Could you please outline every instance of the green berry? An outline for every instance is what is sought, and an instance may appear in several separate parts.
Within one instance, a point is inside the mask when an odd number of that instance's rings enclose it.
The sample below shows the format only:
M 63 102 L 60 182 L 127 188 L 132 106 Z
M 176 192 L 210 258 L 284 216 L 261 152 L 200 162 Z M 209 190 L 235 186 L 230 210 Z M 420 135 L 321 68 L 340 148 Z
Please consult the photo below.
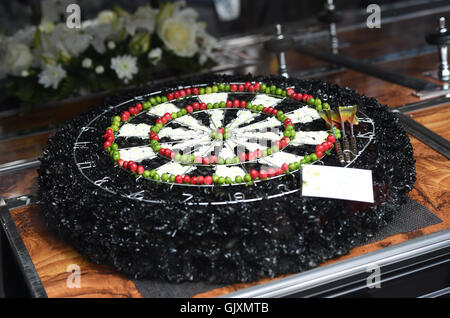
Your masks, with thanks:
M 217 181 L 217 182 L 219 185 L 223 185 L 225 182 L 225 178 L 223 177 L 219 177 Z
M 202 87 L 200 88 L 199 89 L 199 95 L 201 95 L 205 94 L 205 89 L 206 88 Z
M 166 96 L 162 96 L 164 97 L 161 97 L 161 102 L 164 103 L 168 101 L 168 98 Z M 157 99 L 159 97 L 158 95 Z
M 150 171 L 146 170 L 145 170 L 143 174 L 143 177 L 146 178 L 150 178 Z
M 318 160 L 318 158 L 316 154 L 314 153 L 310 155 L 311 161 L 313 162 Z
M 225 108 L 226 106 L 226 102 L 225 101 L 221 101 L 219 104 L 220 108 Z
M 326 110 L 330 109 L 330 105 L 328 103 L 324 103 L 322 106 L 323 109 Z
M 310 105 L 314 105 L 315 101 L 315 99 L 311 97 L 308 101 L 309 106 Z
M 166 99 L 165 101 L 163 97 L 162 99 L 161 96 L 156 96 L 155 99 L 157 104 L 160 104 L 161 102 L 165 102 L 167 101 L 167 97 L 165 97 Z
M 217 85 L 213 85 L 212 88 L 212 92 L 217 93 L 219 91 L 219 87 Z
M 219 156 L 217 163 L 218 164 L 224 164 L 225 162 L 224 158 L 220 157 Z
M 246 182 L 251 182 L 252 180 L 251 176 L 249 174 L 245 174 L 244 179 L 245 182 L 248 183 Z
M 163 173 L 161 176 L 161 180 L 164 182 L 167 182 L 169 179 L 169 177 L 167 173 Z
M 242 183 L 242 177 L 240 176 L 236 176 L 235 178 L 235 182 L 238 183 Z
M 275 92 L 276 95 L 282 95 L 283 91 L 281 88 L 277 88 Z
M 233 159 L 231 158 L 226 158 L 225 163 L 228 164 L 232 164 L 233 163 Z
M 225 90 L 225 86 L 224 83 L 220 83 L 218 86 L 218 88 L 220 91 L 224 91 Z
M 175 180 L 176 176 L 172 174 L 169 176 L 169 180 L 171 183 L 175 182 Z
M 232 163 L 236 163 L 235 164 L 240 162 L 239 158 L 236 156 L 234 157 L 233 157 L 232 161 L 234 162 Z
M 232 177 L 226 177 L 225 179 L 225 183 L 228 184 L 232 184 L 233 182 L 231 178 Z
M 212 88 L 208 86 L 207 88 L 206 86 L 205 93 L 207 94 L 211 94 L 213 90 L 212 89 Z

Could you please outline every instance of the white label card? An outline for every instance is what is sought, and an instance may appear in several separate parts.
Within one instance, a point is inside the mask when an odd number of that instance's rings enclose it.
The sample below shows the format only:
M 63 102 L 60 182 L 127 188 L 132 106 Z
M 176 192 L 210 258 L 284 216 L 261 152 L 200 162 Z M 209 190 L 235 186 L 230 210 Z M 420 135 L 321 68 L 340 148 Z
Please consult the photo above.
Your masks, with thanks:
M 330 198 L 365 202 L 374 203 L 372 176 L 372 171 L 360 169 L 315 165 L 302 165 L 302 172 L 303 181 L 302 190 L 302 196 Z

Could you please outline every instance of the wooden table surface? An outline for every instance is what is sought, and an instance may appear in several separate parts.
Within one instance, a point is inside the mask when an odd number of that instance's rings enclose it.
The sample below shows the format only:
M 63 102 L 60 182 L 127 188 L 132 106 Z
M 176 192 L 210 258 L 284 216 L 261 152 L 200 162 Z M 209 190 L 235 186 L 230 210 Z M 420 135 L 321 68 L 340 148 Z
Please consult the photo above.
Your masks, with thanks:
M 54 236 L 45 226 L 44 221 L 35 205 L 31 205 L 10 210 L 12 216 L 45 289 L 49 297 L 142 297 L 132 281 L 109 267 L 90 263 L 67 243 Z M 416 161 L 417 181 L 409 196 L 418 201 L 444 221 L 440 223 L 407 233 L 394 235 L 380 241 L 355 248 L 348 254 L 324 263 L 328 264 L 370 252 L 450 227 L 450 162 L 443 156 L 412 136 L 411 139 Z M 367 29 L 347 31 L 339 36 L 351 46 L 341 50 L 342 53 L 356 57 L 374 57 L 399 50 L 420 48 L 424 46 L 423 38 L 425 33 L 433 30 L 432 21 L 437 21 L 437 14 L 396 23 L 387 24 L 380 30 L 371 31 Z M 342 71 L 318 77 L 326 81 L 349 87 L 361 94 L 377 98 L 381 103 L 394 107 L 417 102 L 418 98 L 412 95 L 413 90 L 350 70 Z M 76 108 L 54 107 L 38 109 L 33 115 L 20 116 L 14 115 L 0 116 L 0 132 L 12 132 L 52 124 L 57 124 L 84 111 L 92 104 L 81 100 Z M 21 159 L 34 158 L 40 156 L 48 138 L 54 132 L 46 131 L 14 138 L 0 139 L 0 164 Z M 0 176 L 0 194 L 6 199 L 36 192 L 36 168 L 30 168 Z M 450 103 L 441 106 L 412 113 L 412 118 L 431 130 L 449 140 L 450 136 Z M 422 72 L 434 69 L 437 62 L 437 55 L 432 53 L 380 64 L 384 67 L 424 78 Z M 324 64 L 324 63 L 294 52 L 288 52 L 288 63 L 291 71 L 295 71 Z M 252 284 L 236 284 L 191 296 L 202 297 L 214 297 L 256 284 L 267 282 L 267 278 Z M 81 288 L 67 288 L 66 281 L 70 274 L 67 270 L 70 264 L 77 264 L 81 270 Z M 263 54 L 266 63 L 255 71 L 261 74 L 277 73 L 277 65 L 273 56 Z M 404 33 L 399 34 L 406 26 L 415 34 L 402 37 Z M 99 103 L 99 98 L 90 103 Z M 392 46 L 386 45 L 389 40 Z

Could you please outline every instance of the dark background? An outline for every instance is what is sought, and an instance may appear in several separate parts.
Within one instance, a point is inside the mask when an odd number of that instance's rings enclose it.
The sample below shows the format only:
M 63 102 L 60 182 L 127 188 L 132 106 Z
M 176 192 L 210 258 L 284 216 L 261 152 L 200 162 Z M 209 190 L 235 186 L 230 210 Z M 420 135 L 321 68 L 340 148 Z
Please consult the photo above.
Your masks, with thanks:
M 219 21 L 214 4 L 214 0 L 186 0 L 187 5 L 193 7 L 199 12 L 201 19 L 208 23 L 208 31 L 217 37 L 232 34 L 249 32 L 257 28 L 281 22 L 290 22 L 299 21 L 318 14 L 324 8 L 325 0 L 241 0 L 241 14 L 238 19 L 228 22 Z M 28 24 L 37 24 L 40 20 L 39 8 L 41 2 L 53 2 L 54 13 L 61 12 L 60 17 L 64 16 L 64 8 L 70 3 L 77 3 L 81 6 L 82 19 L 89 19 L 95 17 L 99 11 L 112 8 L 116 5 L 132 12 L 140 5 L 150 4 L 154 7 L 158 7 L 160 2 L 165 1 L 150 0 L 45 0 L 0 0 L 0 33 L 10 34 Z M 348 9 L 361 9 L 372 3 L 380 4 L 388 4 L 408 1 L 394 0 L 334 0 L 337 10 Z

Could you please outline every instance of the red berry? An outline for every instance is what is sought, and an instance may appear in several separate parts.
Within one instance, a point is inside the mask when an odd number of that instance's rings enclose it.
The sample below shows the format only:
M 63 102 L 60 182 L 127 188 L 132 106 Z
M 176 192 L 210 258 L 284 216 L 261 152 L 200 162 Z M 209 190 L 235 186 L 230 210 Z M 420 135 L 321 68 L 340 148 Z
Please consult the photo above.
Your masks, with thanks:
M 201 103 L 200 106 L 200 110 L 206 110 L 207 108 L 207 107 L 206 103 Z
M 142 175 L 144 173 L 145 169 L 142 165 L 139 165 L 137 168 L 137 174 Z
M 262 179 L 266 179 L 268 175 L 266 171 L 264 170 L 260 170 L 259 175 L 261 180 Z
M 268 107 L 267 112 L 268 114 L 272 114 L 274 109 L 272 107 Z
M 192 95 L 192 91 L 191 88 L 186 88 L 185 90 L 185 94 L 188 95 Z
M 200 104 L 198 102 L 194 102 L 192 105 L 192 106 L 194 110 L 198 110 L 200 108 Z
M 179 184 L 183 182 L 183 177 L 181 175 L 177 175 L 175 178 L 175 183 Z
M 224 133 L 225 135 L 225 131 L 224 128 L 220 127 L 220 129 L 219 127 L 217 131 L 223 135 Z
M 183 179 L 183 182 L 186 183 L 190 183 L 191 179 L 189 175 L 185 175 Z
M 164 152 L 164 156 L 168 157 L 172 157 L 171 156 L 172 151 L 170 149 L 166 148 Z
M 240 108 L 245 108 L 246 106 L 246 101 L 244 100 L 243 99 L 240 103 Z
M 234 100 L 233 102 L 233 106 L 234 108 L 238 108 L 240 105 L 240 101 L 238 100 Z
M 248 156 L 248 160 L 250 161 L 255 160 L 256 156 L 256 153 L 254 152 L 249 152 Z
M 105 141 L 104 143 L 104 147 L 105 149 L 111 146 L 111 142 L 109 141 Z
M 329 142 L 334 143 L 336 139 L 335 139 L 334 135 L 328 135 L 327 140 Z
M 216 164 L 218 160 L 218 157 L 216 155 L 212 155 L 211 154 L 210 159 L 211 164 Z
M 316 150 L 316 154 L 318 158 L 322 158 L 323 154 L 323 151 L 320 151 Z
M 170 155 L 170 158 L 173 159 L 174 159 L 176 154 L 173 150 Z
M 257 92 L 258 91 L 260 90 L 261 84 L 257 82 L 254 84 L 254 87 Z
M 296 95 L 296 99 L 299 101 L 301 101 L 303 98 L 303 94 L 301 93 L 297 93 Z
M 257 149 L 255 150 L 256 158 L 261 158 L 262 156 L 262 151 L 259 149 Z
M 273 168 L 268 168 L 267 173 L 268 177 L 274 177 L 276 174 L 276 170 Z
M 159 155 L 164 155 L 165 148 L 160 148 L 159 153 L 161 154 Z
M 267 107 L 264 107 L 262 111 L 264 113 L 266 113 L 268 109 Z
M 197 184 L 197 177 L 195 176 L 191 178 L 190 183 L 190 184 L 194 185 Z
M 120 159 L 117 161 L 118 165 L 122 167 L 124 163 L 124 160 L 122 159 Z
M 322 142 L 321 145 L 323 148 L 325 152 L 327 150 L 330 149 L 328 145 L 328 142 Z
M 204 179 L 206 179 L 202 176 L 198 176 L 197 179 L 197 184 L 201 185 L 202 184 L 204 183 Z
M 137 114 L 137 111 L 135 107 L 130 107 L 129 109 L 129 113 L 133 115 Z
M 208 157 L 204 157 L 203 156 L 202 161 L 204 165 L 209 165 L 210 163 L 210 159 Z
M 203 163 L 202 162 L 202 157 L 200 156 L 195 156 L 194 159 L 194 163 L 199 164 Z
M 156 124 L 161 123 L 159 124 L 163 124 L 163 122 L 161 118 L 159 118 L 156 120 Z
M 328 149 L 332 149 L 333 147 L 333 143 L 332 143 L 328 141 L 325 143 L 327 143 Z
M 134 172 L 137 170 L 138 166 L 136 163 L 132 162 L 133 163 L 129 163 L 128 167 L 129 171 Z
M 195 87 L 193 88 L 192 89 L 192 95 L 198 95 L 199 91 L 200 90 L 196 87 Z
M 238 156 L 239 160 L 242 161 L 246 161 L 247 157 L 246 153 L 245 152 L 241 152 Z
M 166 113 L 165 112 L 164 117 L 167 121 L 172 119 L 171 114 L 170 113 Z
M 180 94 L 179 91 L 175 91 L 174 94 L 174 98 L 176 99 L 180 98 Z
M 124 122 L 128 120 L 129 116 L 127 114 L 123 113 L 122 115 L 121 113 L 121 120 Z
M 231 100 L 227 100 L 226 104 L 226 108 L 231 108 L 233 106 L 233 102 Z
M 180 90 L 179 93 L 180 97 L 185 97 L 186 95 L 186 94 L 185 90 Z
M 245 88 L 248 89 L 248 87 L 252 86 L 251 85 L 251 83 L 247 81 L 245 84 Z
M 272 115 L 276 115 L 278 112 L 278 110 L 277 109 L 273 109 L 272 114 Z
M 297 94 L 295 93 L 293 93 L 290 95 L 291 99 L 295 99 L 293 100 L 297 99 Z
M 106 134 L 111 135 L 115 134 L 114 133 L 112 129 L 107 129 L 106 132 Z
M 124 161 L 122 165 L 123 168 L 127 170 L 128 168 L 129 161 L 128 163 L 128 161 Z
M 140 112 L 141 111 L 143 107 L 142 103 L 136 103 L 135 108 Z
M 151 136 L 151 140 L 154 140 L 159 141 L 159 137 L 160 136 L 156 135 L 152 137 Z
M 288 137 L 284 137 L 283 139 L 284 139 L 286 143 L 287 145 L 290 141 L 290 138 Z
M 213 178 L 210 176 L 206 176 L 204 179 L 204 184 L 209 185 L 211 185 L 213 181 Z
M 193 111 L 193 107 L 191 105 L 187 105 L 189 106 L 186 106 L 186 110 L 188 113 L 192 113 Z
M 317 145 L 315 149 L 317 154 L 317 152 L 322 152 L 322 154 L 324 150 L 325 151 L 324 147 L 321 145 Z
M 276 141 L 275 141 L 274 145 L 278 147 L 280 150 L 281 146 L 281 142 L 278 140 Z
M 243 92 L 245 90 L 245 86 L 242 84 L 241 84 L 238 86 L 238 90 L 241 92 Z
M 246 89 L 250 92 L 254 92 L 255 91 L 255 87 L 252 85 L 251 85 Z
M 287 163 L 283 163 L 281 167 L 282 170 L 285 171 L 289 171 L 289 165 Z
M 234 92 L 237 91 L 238 88 L 236 84 L 231 84 L 230 87 L 230 91 Z
M 295 93 L 293 89 L 292 88 L 288 88 L 286 91 L 286 93 L 289 97 L 290 96 Z
M 168 93 L 167 98 L 169 101 L 174 99 L 174 93 Z
M 286 140 L 282 139 L 279 141 L 279 147 L 280 149 L 286 147 L 287 145 Z
M 106 141 L 109 141 L 110 143 L 114 142 L 114 136 L 112 135 L 108 135 L 106 139 Z
M 259 174 L 257 170 L 253 169 L 249 172 L 249 173 L 252 179 L 256 179 L 257 178 Z
M 276 170 L 276 174 L 277 176 L 283 174 L 283 172 L 282 168 L 278 167 Z

